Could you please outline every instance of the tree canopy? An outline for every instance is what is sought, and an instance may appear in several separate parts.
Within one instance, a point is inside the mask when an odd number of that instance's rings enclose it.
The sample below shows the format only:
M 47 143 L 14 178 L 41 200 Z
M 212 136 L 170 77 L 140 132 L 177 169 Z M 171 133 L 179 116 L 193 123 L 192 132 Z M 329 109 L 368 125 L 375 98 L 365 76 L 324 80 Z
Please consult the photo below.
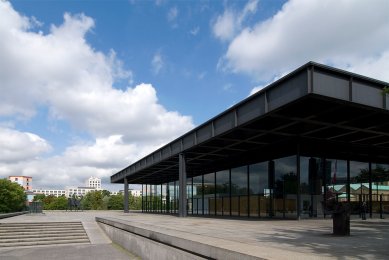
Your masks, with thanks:
M 5 213 L 21 211 L 25 207 L 26 199 L 26 195 L 23 188 L 18 184 L 6 179 L 0 179 L 0 212 Z

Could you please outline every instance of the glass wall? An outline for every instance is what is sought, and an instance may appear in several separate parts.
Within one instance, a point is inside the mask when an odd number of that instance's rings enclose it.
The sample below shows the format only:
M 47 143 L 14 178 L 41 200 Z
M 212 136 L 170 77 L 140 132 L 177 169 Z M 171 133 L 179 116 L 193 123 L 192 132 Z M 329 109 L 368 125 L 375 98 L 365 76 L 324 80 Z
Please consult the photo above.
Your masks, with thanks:
M 297 155 L 277 159 L 206 174 L 187 179 L 187 213 L 195 215 L 213 215 L 222 216 L 294 218 L 300 217 L 305 218 L 329 216 L 337 203 L 349 203 L 351 207 L 351 213 L 355 216 L 362 217 L 362 213 L 367 216 L 379 217 L 389 213 L 389 165 L 355 161 L 300 156 L 299 176 L 297 172 Z M 147 212 L 170 213 L 174 214 L 178 213 L 179 192 L 178 181 L 156 185 L 142 184 L 142 211 Z
M 169 185 L 169 191 L 168 189 L 169 195 L 169 199 L 170 197 L 169 204 L 169 212 L 172 213 L 177 213 L 178 203 L 177 198 L 178 200 L 178 194 L 176 192 L 176 187 L 175 183 L 177 182 L 169 182 L 168 187 Z
M 203 183 L 202 178 L 203 180 L 203 175 L 198 176 L 194 177 L 193 178 L 193 209 L 192 213 L 195 214 L 200 215 L 198 214 L 203 214 Z
M 263 163 L 254 164 L 249 166 L 249 195 L 250 195 L 249 199 L 250 217 L 264 217 L 269 216 L 269 199 L 268 166 L 268 162 L 261 162 Z
M 210 174 L 205 174 L 203 177 L 203 204 L 204 214 L 208 214 L 208 215 L 212 214 L 214 215 L 216 211 L 215 204 L 215 173 L 208 173 Z
M 167 186 L 166 184 L 162 184 L 161 186 L 162 196 L 162 206 L 161 211 L 164 213 L 168 212 L 167 207 Z
M 370 206 L 372 213 L 373 217 L 382 217 L 389 214 L 389 164 L 371 164 L 371 195 L 372 201 Z
M 240 167 L 231 169 L 231 216 L 248 216 L 248 166 L 244 166 Z
M 323 193 L 324 189 L 323 174 L 323 169 L 324 163 L 323 159 L 311 157 L 306 157 L 300 156 L 300 201 L 301 199 L 300 208 L 300 217 L 303 218 L 323 216 Z
M 276 217 L 289 218 L 297 218 L 297 187 L 296 160 L 296 156 L 289 156 L 291 157 L 281 158 L 274 161 L 274 175 L 274 188 L 273 211 Z
M 369 163 L 364 162 L 350 161 L 350 193 L 349 197 L 351 209 L 351 214 L 356 214 L 362 217 L 362 213 L 366 214 L 369 202 Z
M 229 170 L 226 170 L 222 171 L 216 172 L 216 214 L 219 215 L 230 215 L 230 172 Z
M 192 191 L 193 184 L 193 180 L 192 178 L 188 178 L 187 181 L 187 213 L 189 214 L 193 214 L 193 189 Z

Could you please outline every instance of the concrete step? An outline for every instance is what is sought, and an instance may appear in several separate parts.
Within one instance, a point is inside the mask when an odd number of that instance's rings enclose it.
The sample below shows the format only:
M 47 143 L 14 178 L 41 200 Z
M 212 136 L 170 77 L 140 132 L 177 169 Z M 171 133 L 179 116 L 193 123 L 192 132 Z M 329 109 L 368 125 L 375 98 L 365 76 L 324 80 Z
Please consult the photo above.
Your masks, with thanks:
M 24 238 L 22 239 L 31 238 L 52 238 L 72 236 L 74 237 L 87 236 L 84 230 L 79 232 L 75 232 L 59 233 L 61 234 L 55 233 L 48 233 L 50 234 L 45 233 L 41 233 L 37 234 L 33 233 L 23 234 L 17 234 L 17 237 L 15 234 L 11 234 L 0 236 L 0 242 L 4 240 L 17 238 L 19 239 Z
M 10 222 L 12 223 L 0 223 L 0 226 L 23 226 L 27 225 L 31 226 L 38 225 L 44 225 L 48 226 L 51 225 L 55 226 L 74 225 L 82 225 L 82 223 L 80 222 L 30 222 L 18 223 L 14 223 Z
M 46 231 L 46 230 L 39 232 L 26 232 L 22 231 L 14 232 L 8 232 L 0 233 L 0 238 L 4 238 L 8 236 L 10 236 L 11 233 L 12 235 L 13 236 L 20 236 L 33 235 L 38 233 L 40 235 L 49 236 L 56 235 L 60 236 L 64 234 L 68 234 L 70 233 L 77 234 L 75 233 L 81 234 L 85 234 L 85 230 L 81 229 L 79 229 L 71 231 L 61 230 L 60 231 L 56 230 Z
M 44 226 L 37 228 L 33 228 L 26 226 L 25 227 L 13 228 L 0 228 L 0 232 L 11 232 L 26 231 L 30 231 L 37 232 L 47 230 L 57 230 L 59 231 L 64 230 L 62 231 L 71 230 L 79 230 L 84 228 L 82 227 L 63 227 L 59 228 L 55 227 L 44 227 Z
M 3 239 L 0 242 L 0 246 L 4 244 L 10 243 L 23 242 L 42 241 L 40 242 L 47 241 L 51 241 L 57 239 L 54 237 L 42 237 L 24 238 L 16 237 L 18 238 L 13 237 L 15 238 Z M 88 237 L 85 233 L 85 235 L 75 235 L 77 236 L 70 235 L 63 236 L 58 240 L 69 241 L 67 240 L 84 239 L 88 239 Z
M 90 243 L 88 236 L 81 222 L 54 222 L 40 223 L 4 223 L 0 224 L 0 248 L 5 247 L 17 247 L 41 245 L 70 244 Z
M 17 247 L 28 246 L 43 245 L 47 245 L 70 244 L 88 244 L 90 243 L 89 239 L 75 239 L 71 240 L 58 240 L 42 241 L 36 240 L 38 241 L 21 242 L 9 243 L 0 244 L 0 248 L 3 247 Z
M 43 224 L 39 225 L 31 225 L 28 224 L 24 225 L 0 225 L 0 228 L 3 229 L 18 229 L 22 227 L 28 227 L 32 229 L 37 228 L 45 227 L 52 228 L 65 228 L 78 227 L 82 227 L 82 224 L 76 224 L 66 225 L 62 224 L 52 225 L 53 224 L 47 225 Z

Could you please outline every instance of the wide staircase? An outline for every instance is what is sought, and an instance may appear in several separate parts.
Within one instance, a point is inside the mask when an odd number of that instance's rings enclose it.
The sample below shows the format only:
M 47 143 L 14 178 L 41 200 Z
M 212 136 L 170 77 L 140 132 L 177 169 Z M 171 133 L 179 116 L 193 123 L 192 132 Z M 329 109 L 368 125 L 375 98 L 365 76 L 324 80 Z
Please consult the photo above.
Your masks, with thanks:
M 45 222 L 43 223 L 36 222 L 32 223 L 0 223 L 0 248 L 7 247 L 37 246 L 65 244 L 89 244 L 90 242 L 86 232 L 81 222 Z

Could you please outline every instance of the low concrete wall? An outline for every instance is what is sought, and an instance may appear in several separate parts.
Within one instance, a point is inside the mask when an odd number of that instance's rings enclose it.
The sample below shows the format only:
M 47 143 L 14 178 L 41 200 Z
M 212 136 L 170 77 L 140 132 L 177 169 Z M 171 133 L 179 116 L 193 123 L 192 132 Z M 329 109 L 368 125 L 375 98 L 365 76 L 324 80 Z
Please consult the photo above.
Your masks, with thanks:
M 23 211 L 21 212 L 5 213 L 1 213 L 0 215 L 0 219 L 2 219 L 16 216 L 29 213 L 29 211 Z
M 152 260 L 156 259 L 165 260 L 198 259 L 206 259 L 178 249 L 174 248 L 141 236 L 135 234 L 130 232 L 125 231 L 103 223 L 99 223 L 100 226 L 111 239 L 114 243 L 118 244 L 130 252 L 141 257 L 141 259 L 148 260 L 148 259 Z
M 169 234 L 161 230 L 154 230 L 129 224 L 124 221 L 117 219 L 116 220 L 96 217 L 96 221 L 111 239 L 114 242 L 125 248 L 129 251 L 139 256 L 143 259 L 159 259 L 163 260 L 180 259 L 220 259 L 227 260 L 240 259 L 245 260 L 262 259 L 257 257 L 240 252 L 228 249 L 226 244 L 225 248 L 212 245 L 211 241 L 200 242 L 202 238 L 192 234 L 182 234 L 182 232 L 176 232 L 176 234 Z M 219 240 L 215 238 L 214 240 Z

